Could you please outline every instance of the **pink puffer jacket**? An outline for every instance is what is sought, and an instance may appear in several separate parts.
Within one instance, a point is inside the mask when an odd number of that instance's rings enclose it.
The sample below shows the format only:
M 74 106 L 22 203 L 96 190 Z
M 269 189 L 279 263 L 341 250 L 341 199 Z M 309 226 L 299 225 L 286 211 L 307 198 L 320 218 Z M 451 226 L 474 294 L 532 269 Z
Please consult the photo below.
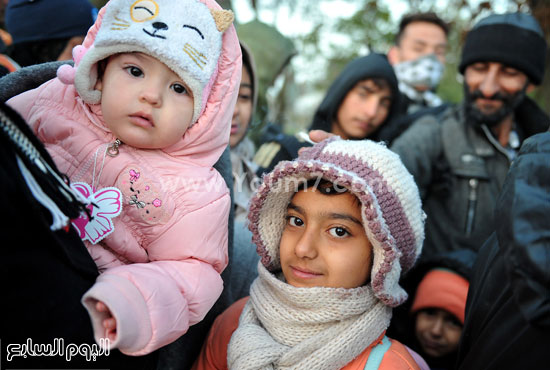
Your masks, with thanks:
M 211 90 L 204 112 L 178 143 L 164 150 L 140 150 L 121 144 L 117 157 L 103 155 L 106 144 L 114 142 L 115 138 L 105 126 L 99 105 L 90 106 L 82 102 L 73 85 L 66 85 L 56 78 L 35 89 L 12 98 L 9 102 L 27 121 L 52 155 L 59 168 L 73 180 L 85 182 L 97 189 L 116 186 L 123 194 L 122 213 L 113 220 L 115 231 L 97 244 L 85 242 L 101 273 L 94 286 L 85 294 L 83 301 L 92 318 L 96 340 L 104 337 L 101 314 L 94 309 L 98 300 L 105 302 L 117 320 L 117 340 L 110 345 L 130 355 L 144 355 L 175 340 L 203 318 L 222 292 L 223 284 L 220 274 L 227 264 L 228 222 L 230 203 L 229 192 L 221 175 L 212 167 L 228 144 L 231 119 L 238 91 L 241 73 L 241 53 L 235 29 L 232 25 L 224 34 L 222 50 L 218 65 L 218 73 Z M 95 26 L 91 28 L 83 45 L 89 47 L 93 42 L 102 17 L 101 11 Z M 214 0 L 201 0 L 210 8 L 221 9 Z

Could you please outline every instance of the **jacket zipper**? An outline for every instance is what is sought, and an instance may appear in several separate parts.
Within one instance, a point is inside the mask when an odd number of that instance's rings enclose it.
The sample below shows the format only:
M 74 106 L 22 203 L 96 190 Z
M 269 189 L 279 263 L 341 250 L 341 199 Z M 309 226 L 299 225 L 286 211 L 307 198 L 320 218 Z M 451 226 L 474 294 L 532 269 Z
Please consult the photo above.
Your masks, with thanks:
M 107 154 L 111 157 L 116 157 L 119 153 L 119 146 L 123 143 L 118 139 L 117 139 L 107 147 Z
M 468 202 L 467 215 L 465 227 L 465 232 L 466 236 L 470 236 L 473 230 L 475 215 L 475 210 L 477 202 L 477 189 L 479 184 L 479 180 L 474 178 L 470 178 L 468 182 L 469 188 Z

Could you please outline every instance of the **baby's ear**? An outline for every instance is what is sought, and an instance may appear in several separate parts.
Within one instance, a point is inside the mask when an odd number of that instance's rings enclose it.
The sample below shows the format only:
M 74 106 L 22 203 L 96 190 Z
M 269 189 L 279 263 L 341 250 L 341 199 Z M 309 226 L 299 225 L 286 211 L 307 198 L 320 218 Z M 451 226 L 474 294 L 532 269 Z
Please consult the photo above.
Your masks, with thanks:
M 232 23 L 234 19 L 234 15 L 232 11 L 230 10 L 216 10 L 210 9 L 210 11 L 213 17 L 217 27 L 218 31 L 222 33 L 229 28 L 229 27 Z

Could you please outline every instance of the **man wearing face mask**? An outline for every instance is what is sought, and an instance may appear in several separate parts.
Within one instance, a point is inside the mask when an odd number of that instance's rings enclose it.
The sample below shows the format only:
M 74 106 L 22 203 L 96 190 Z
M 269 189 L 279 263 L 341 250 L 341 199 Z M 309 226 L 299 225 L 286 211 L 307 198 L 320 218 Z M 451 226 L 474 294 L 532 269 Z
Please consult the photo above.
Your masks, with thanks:
M 440 106 L 443 102 L 434 92 L 442 77 L 446 58 L 447 38 L 449 31 L 448 24 L 434 13 L 419 13 L 406 15 L 401 20 L 395 42 L 388 52 L 388 58 L 394 69 L 399 82 L 399 88 L 402 95 L 400 113 L 412 113 L 422 108 Z
M 391 125 L 387 125 L 380 130 L 380 140 L 385 141 L 390 144 L 416 120 L 423 115 L 440 113 L 448 106 L 440 97 L 436 95 L 435 91 L 443 75 L 446 57 L 447 41 L 449 30 L 449 25 L 433 12 L 417 13 L 405 15 L 400 21 L 398 33 L 395 37 L 395 43 L 388 52 L 388 60 L 393 67 L 398 80 L 400 95 L 397 114 Z
M 441 114 L 423 116 L 393 142 L 391 149 L 398 153 L 408 169 L 413 175 L 420 189 L 426 215 L 426 238 L 422 255 L 429 256 L 439 251 L 467 248 L 477 251 L 495 228 L 494 208 L 497 197 L 502 188 L 505 176 L 523 140 L 532 135 L 547 130 L 550 123 L 550 119 L 526 94 L 533 86 L 541 83 L 543 77 L 545 57 L 547 47 L 541 27 L 531 15 L 523 13 L 492 14 L 478 22 L 468 34 L 463 49 L 459 70 L 464 76 L 464 101 L 457 106 L 449 107 Z

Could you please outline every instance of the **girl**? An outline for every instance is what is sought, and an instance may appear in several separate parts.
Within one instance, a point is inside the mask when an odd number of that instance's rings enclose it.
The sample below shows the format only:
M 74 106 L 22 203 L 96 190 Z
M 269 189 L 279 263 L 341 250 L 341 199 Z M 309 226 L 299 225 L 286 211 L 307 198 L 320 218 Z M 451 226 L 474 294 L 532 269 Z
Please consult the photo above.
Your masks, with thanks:
M 101 274 L 82 300 L 91 317 L 96 339 L 108 338 L 111 346 L 131 355 L 143 355 L 175 340 L 204 317 L 222 291 L 222 281 L 219 275 L 227 263 L 227 225 L 230 203 L 229 193 L 221 176 L 212 166 L 228 144 L 231 119 L 241 73 L 241 56 L 236 33 L 232 25 L 233 14 L 220 8 L 214 0 L 111 0 L 102 10 L 82 45 L 72 51 L 76 67 L 62 66 L 56 78 L 33 90 L 12 98 L 8 103 L 20 112 L 49 150 L 60 169 L 72 179 L 72 187 L 88 205 L 88 212 L 71 222 L 85 242 Z M 60 215 L 55 222 L 68 224 L 68 220 Z
M 259 276 L 252 285 L 249 297 L 238 301 L 216 319 L 194 369 L 361 369 L 366 368 L 419 369 L 413 357 L 417 355 L 398 342 L 384 337 L 394 308 L 408 297 L 398 283 L 401 273 L 412 266 L 420 253 L 424 236 L 424 219 L 417 187 L 398 157 L 383 145 L 370 141 L 345 141 L 334 137 L 303 151 L 297 160 L 281 162 L 264 180 L 252 201 L 248 217 L 254 241 L 261 258 L 258 268 Z

